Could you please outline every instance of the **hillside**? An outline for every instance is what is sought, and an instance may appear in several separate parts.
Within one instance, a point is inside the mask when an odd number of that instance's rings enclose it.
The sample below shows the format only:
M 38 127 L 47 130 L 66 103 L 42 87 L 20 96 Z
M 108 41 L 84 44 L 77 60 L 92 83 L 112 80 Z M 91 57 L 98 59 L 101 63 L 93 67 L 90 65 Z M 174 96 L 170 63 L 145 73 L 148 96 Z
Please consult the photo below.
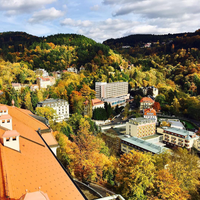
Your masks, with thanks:
M 200 44 L 200 31 L 198 30 L 193 33 L 186 33 L 168 34 L 162 35 L 146 34 L 142 34 L 130 35 L 125 37 L 114 39 L 109 39 L 103 42 L 103 44 L 105 44 L 113 48 L 119 48 L 123 46 L 138 47 L 143 47 L 145 43 L 153 43 L 155 47 L 157 43 L 158 44 L 168 46 L 170 46 L 171 42 L 175 44 L 177 49 L 180 48 L 189 48 L 196 47 L 198 48 Z
M 111 49 L 107 46 L 103 44 L 97 43 L 93 40 L 81 35 L 71 34 L 59 34 L 46 37 L 38 37 L 34 36 L 21 32 L 7 32 L 0 34 L 0 54 L 5 61 L 15 62 L 19 62 L 23 61 L 28 63 L 31 69 L 43 68 L 49 71 L 62 70 L 67 69 L 70 65 L 78 68 L 82 65 L 86 67 L 91 68 L 95 65 L 102 66 L 106 64 L 116 67 L 123 63 L 125 61 L 117 55 L 115 56 Z M 114 55 L 114 59 L 110 56 Z

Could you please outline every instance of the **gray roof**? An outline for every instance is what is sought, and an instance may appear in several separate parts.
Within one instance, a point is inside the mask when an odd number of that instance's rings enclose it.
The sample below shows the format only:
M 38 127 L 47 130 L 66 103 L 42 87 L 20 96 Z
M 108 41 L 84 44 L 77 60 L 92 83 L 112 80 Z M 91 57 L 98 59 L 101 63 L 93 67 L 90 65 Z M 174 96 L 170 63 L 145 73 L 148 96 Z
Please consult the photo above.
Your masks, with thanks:
M 61 99 L 57 99 L 49 98 L 51 99 L 47 99 L 41 102 L 38 102 L 38 104 L 51 103 L 55 103 L 63 101 L 62 102 L 64 101 L 67 102 L 66 100 Z
M 191 136 L 195 134 L 194 132 L 189 131 L 177 128 L 170 127 L 163 130 L 171 132 L 184 136 L 189 136 L 187 135 Z M 192 139 L 190 138 L 188 137 L 188 139 Z
M 124 141 L 134 145 L 142 148 L 153 153 L 158 154 L 162 152 L 163 152 L 164 149 L 167 149 L 158 145 L 153 144 L 142 139 L 135 137 L 130 137 L 132 138 L 126 138 L 121 140 Z

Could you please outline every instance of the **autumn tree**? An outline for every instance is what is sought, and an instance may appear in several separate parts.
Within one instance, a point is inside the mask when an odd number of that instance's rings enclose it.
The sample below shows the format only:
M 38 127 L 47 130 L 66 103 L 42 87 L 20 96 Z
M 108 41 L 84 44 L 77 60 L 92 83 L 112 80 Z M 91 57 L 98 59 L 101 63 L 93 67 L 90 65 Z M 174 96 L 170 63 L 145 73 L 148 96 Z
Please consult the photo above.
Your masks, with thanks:
M 133 150 L 128 154 L 123 154 L 120 158 L 116 164 L 116 169 L 115 167 L 116 173 L 115 181 L 118 185 L 117 189 L 122 195 L 124 197 L 131 200 L 147 199 L 146 190 L 148 187 L 152 187 L 153 183 L 152 182 L 154 178 L 154 172 L 155 168 L 153 162 L 153 158 L 150 154 L 146 154 L 141 152 L 138 152 Z
M 36 107 L 36 115 L 40 115 L 39 116 L 47 118 L 49 120 L 55 119 L 56 117 L 56 112 L 53 108 L 49 107 Z
M 153 185 L 152 190 L 148 191 L 149 200 L 171 200 L 178 200 L 176 199 L 183 200 L 187 200 L 190 196 L 187 191 L 185 191 L 180 187 L 180 183 L 175 179 L 174 178 L 172 174 L 170 174 L 168 170 L 163 169 L 156 172 L 155 177 L 153 181 Z

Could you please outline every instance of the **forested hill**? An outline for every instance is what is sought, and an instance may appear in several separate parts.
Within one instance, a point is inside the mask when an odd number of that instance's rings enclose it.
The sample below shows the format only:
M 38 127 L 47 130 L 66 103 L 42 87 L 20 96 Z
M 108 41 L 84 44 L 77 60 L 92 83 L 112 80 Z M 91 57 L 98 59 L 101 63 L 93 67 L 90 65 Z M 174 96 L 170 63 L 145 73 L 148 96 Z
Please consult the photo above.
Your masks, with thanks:
M 0 34 L 0 54 L 2 58 L 6 61 L 15 62 L 28 62 L 30 69 L 43 68 L 49 71 L 62 70 L 66 69 L 73 66 L 78 68 L 82 65 L 90 69 L 91 72 L 93 68 L 106 65 L 112 66 L 115 68 L 119 67 L 124 61 L 120 56 L 115 54 L 109 47 L 103 44 L 98 43 L 93 40 L 81 35 L 73 34 L 61 34 L 53 35 L 46 37 L 39 37 L 33 36 L 23 32 L 6 32 Z
M 195 47 L 193 48 L 198 48 L 200 44 L 200 30 L 198 30 L 193 33 L 185 33 L 169 34 L 163 35 L 145 34 L 141 34 L 131 35 L 124 37 L 116 39 L 109 39 L 103 42 L 103 44 L 105 44 L 111 47 L 112 48 L 118 48 L 123 46 L 138 47 L 143 47 L 145 43 L 153 43 L 155 47 L 156 42 L 157 43 L 159 43 L 161 45 L 167 45 L 171 46 L 169 44 L 173 43 L 177 49 L 184 48 L 190 48 Z

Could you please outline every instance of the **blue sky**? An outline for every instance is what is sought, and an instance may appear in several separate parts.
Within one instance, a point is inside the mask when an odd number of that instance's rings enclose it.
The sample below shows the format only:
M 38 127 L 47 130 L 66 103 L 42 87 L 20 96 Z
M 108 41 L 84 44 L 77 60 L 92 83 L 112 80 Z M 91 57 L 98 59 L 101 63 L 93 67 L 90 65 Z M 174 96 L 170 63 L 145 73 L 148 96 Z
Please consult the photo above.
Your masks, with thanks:
M 193 32 L 200 28 L 200 0 L 119 0 L 76 0 L 72 1 L 68 0 L 0 0 L 0 32 L 11 31 L 22 31 L 39 36 L 45 36 L 58 33 L 74 33 L 81 34 L 93 39 L 98 42 L 101 42 L 107 39 L 123 37 L 132 34 L 140 34 L 147 33 L 158 34 L 188 32 Z

